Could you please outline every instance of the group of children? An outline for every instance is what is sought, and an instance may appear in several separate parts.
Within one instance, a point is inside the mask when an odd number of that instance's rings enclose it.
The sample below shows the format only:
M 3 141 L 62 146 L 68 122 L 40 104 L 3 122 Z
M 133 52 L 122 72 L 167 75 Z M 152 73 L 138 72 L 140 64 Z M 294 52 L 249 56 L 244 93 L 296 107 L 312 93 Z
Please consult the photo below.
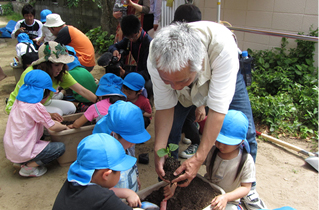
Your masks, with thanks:
M 89 108 L 83 115 L 88 121 L 102 116 L 94 128 L 93 134 L 83 139 L 78 146 L 77 159 L 70 167 L 67 180 L 62 187 L 56 199 L 53 209 L 68 209 L 86 206 L 88 210 L 93 207 L 111 209 L 129 209 L 140 206 L 141 202 L 136 193 L 139 189 L 139 183 L 136 160 L 129 151 L 134 145 L 148 141 L 151 137 L 146 129 L 143 111 L 133 103 L 125 101 L 126 97 L 123 84 L 131 91 L 135 91 L 131 99 L 134 103 L 145 96 L 140 95 L 142 84 L 138 85 L 139 77 L 143 77 L 136 73 L 129 73 L 133 76 L 123 80 L 110 72 L 102 77 L 97 92 L 101 100 Z M 54 131 L 59 131 L 75 127 L 77 121 L 72 125 L 67 126 L 53 120 L 42 104 L 48 96 L 49 91 L 55 91 L 50 76 L 42 70 L 31 70 L 24 78 L 25 83 L 20 89 L 9 116 L 4 141 L 4 146 L 7 158 L 12 162 L 21 167 L 19 172 L 20 176 L 42 176 L 46 171 L 44 165 L 61 156 L 65 152 L 63 143 L 40 140 L 43 133 L 43 126 Z M 208 156 L 206 162 L 207 173 L 205 177 L 210 181 L 222 187 L 227 193 L 218 196 L 212 200 L 212 205 L 217 206 L 221 209 L 237 209 L 239 199 L 248 193 L 251 187 L 251 183 L 255 182 L 255 168 L 253 160 L 249 153 L 249 144 L 244 144 L 248 127 L 248 121 L 244 114 L 238 111 L 230 110 L 225 117 L 224 123 L 215 145 Z M 176 185 L 171 185 L 174 187 L 165 190 L 166 200 L 172 196 Z M 124 204 L 119 198 L 125 198 L 129 206 Z
M 43 126 L 52 131 L 58 131 L 81 127 L 88 121 L 97 121 L 92 135 L 86 137 L 79 144 L 77 150 L 77 159 L 69 168 L 67 179 L 61 189 L 55 201 L 53 209 L 89 209 L 93 208 L 118 209 L 129 209 L 141 206 L 141 201 L 136 193 L 140 188 L 140 182 L 136 162 L 134 145 L 148 141 L 152 137 L 146 130 L 152 120 L 152 109 L 145 90 L 145 80 L 141 74 L 133 72 L 125 75 L 124 79 L 112 73 L 106 73 L 100 80 L 95 93 L 97 100 L 72 124 L 68 126 L 61 124 L 62 118 L 49 114 L 48 110 L 44 105 L 57 89 L 58 84 L 70 87 L 74 85 L 74 81 L 68 80 L 65 71 L 65 65 L 73 62 L 77 59 L 65 55 L 66 50 L 62 46 L 52 42 L 39 48 L 39 58 L 35 63 L 37 67 L 42 67 L 42 69 L 28 69 L 22 76 L 22 81 L 11 102 L 8 121 L 3 141 L 7 158 L 19 169 L 19 174 L 25 177 L 42 176 L 47 170 L 44 165 L 61 156 L 65 151 L 64 144 L 59 142 L 51 142 L 42 140 Z M 215 209 L 237 209 L 241 198 L 247 195 L 256 179 L 254 162 L 249 152 L 249 145 L 245 142 L 248 125 L 247 117 L 239 111 L 230 110 L 225 117 L 224 123 L 215 145 L 207 157 L 206 164 L 207 173 L 205 177 L 225 190 L 227 194 L 219 195 L 211 201 Z M 165 200 L 173 196 L 177 184 L 164 188 Z M 32 40 L 21 31 L 15 34 L 26 42 L 31 44 Z M 45 58 L 53 63 L 49 73 L 41 62 L 45 62 Z M 54 71 L 54 65 L 60 65 L 64 64 L 63 69 Z M 44 35 L 37 40 L 38 44 L 48 36 Z M 128 205 L 124 204 L 119 198 L 126 199 Z M 88 94 L 83 94 L 91 101 L 92 97 Z M 43 14 L 51 14 L 46 9 Z M 61 53 L 60 58 L 56 53 Z M 255 208 L 245 206 L 249 209 Z

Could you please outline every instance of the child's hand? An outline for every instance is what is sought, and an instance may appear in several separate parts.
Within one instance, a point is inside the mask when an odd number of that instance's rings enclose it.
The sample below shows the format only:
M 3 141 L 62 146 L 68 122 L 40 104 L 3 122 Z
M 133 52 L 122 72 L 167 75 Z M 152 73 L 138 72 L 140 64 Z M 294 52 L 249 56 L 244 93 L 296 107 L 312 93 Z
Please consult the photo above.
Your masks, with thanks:
M 224 210 L 226 207 L 227 203 L 227 199 L 225 195 L 224 193 L 224 195 L 220 195 L 215 197 L 211 202 L 211 206 L 212 205 L 214 210 Z
M 136 207 L 141 206 L 141 202 L 139 197 L 134 191 L 130 191 L 128 197 L 126 199 L 127 203 L 128 201 L 129 206 L 134 207 Z
M 50 113 L 51 117 L 51 119 L 55 120 L 59 122 L 62 122 L 63 121 L 63 117 L 57 113 Z
M 73 129 L 74 128 L 73 124 L 71 124 L 67 126 L 69 129 Z
M 171 198 L 171 196 L 172 198 L 174 194 L 177 186 L 177 182 L 175 182 L 175 183 L 167 185 L 168 186 L 164 187 L 164 197 L 166 197 L 162 200 L 167 200 Z

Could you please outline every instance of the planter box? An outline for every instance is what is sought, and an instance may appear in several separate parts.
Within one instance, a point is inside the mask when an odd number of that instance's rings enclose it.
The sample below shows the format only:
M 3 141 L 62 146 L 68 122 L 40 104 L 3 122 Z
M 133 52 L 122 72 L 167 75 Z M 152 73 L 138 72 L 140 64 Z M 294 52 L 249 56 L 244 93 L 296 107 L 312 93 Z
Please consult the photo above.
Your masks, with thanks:
M 148 195 L 149 195 L 154 191 L 155 191 L 161 188 L 162 187 L 166 186 L 168 183 L 161 181 L 140 191 L 137 192 L 142 202 Z M 208 184 L 214 189 L 221 194 L 225 194 L 225 191 L 223 189 L 216 185 L 210 182 L 205 178 L 199 174 L 197 174 L 198 179 L 199 178 Z M 210 205 L 203 209 L 204 210 L 211 210 L 211 209 Z
M 77 156 L 77 147 L 80 141 L 87 136 L 92 134 L 93 129 L 95 125 L 89 125 L 87 126 L 83 126 L 79 128 L 60 131 L 61 132 L 48 131 L 50 135 L 52 143 L 53 142 L 63 142 L 65 145 L 65 153 L 57 159 L 61 167 L 62 166 L 68 166 L 74 162 L 76 160 Z M 73 114 L 65 116 L 63 116 L 65 122 L 66 121 L 74 121 L 80 117 L 84 113 L 76 113 L 78 114 Z

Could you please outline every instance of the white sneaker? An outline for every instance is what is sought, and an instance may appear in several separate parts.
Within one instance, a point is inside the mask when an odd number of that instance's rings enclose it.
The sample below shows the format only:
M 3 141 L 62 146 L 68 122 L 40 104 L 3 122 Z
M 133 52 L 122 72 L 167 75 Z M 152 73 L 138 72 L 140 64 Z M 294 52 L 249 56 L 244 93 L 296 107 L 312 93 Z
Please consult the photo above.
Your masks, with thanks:
M 198 144 L 192 144 L 188 146 L 189 147 L 178 155 L 182 158 L 183 158 L 187 159 L 192 157 L 196 152 L 198 148 Z
M 29 167 L 25 165 L 21 165 L 21 168 L 19 172 L 20 175 L 26 177 L 38 177 L 43 175 L 47 172 L 47 168 L 46 168 L 43 166 L 33 167 Z
M 264 203 L 260 198 L 258 193 L 257 193 L 256 189 L 251 189 L 247 196 L 243 197 L 241 200 L 241 201 L 246 208 L 248 210 L 266 209 L 267 209 L 266 205 Z
M 182 139 L 182 142 L 185 144 L 191 144 L 193 142 L 191 140 L 185 137 Z

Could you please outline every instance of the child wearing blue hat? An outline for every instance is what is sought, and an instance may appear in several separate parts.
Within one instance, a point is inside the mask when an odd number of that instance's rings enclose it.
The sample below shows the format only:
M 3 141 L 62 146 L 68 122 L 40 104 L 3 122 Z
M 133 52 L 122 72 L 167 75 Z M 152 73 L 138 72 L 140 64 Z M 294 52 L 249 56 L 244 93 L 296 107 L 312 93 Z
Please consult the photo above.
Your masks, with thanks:
M 141 202 L 137 194 L 131 190 L 127 189 L 122 189 L 121 194 L 112 189 L 118 181 L 122 172 L 132 167 L 136 162 L 136 158 L 126 154 L 120 142 L 108 134 L 98 133 L 85 137 L 79 144 L 77 148 L 77 159 L 69 168 L 67 179 L 61 189 L 57 196 L 52 210 L 69 209 L 90 209 L 123 210 L 130 209 L 141 205 Z M 119 197 L 125 198 L 129 205 L 126 205 Z
M 64 144 L 61 142 L 54 142 L 44 141 L 40 139 L 43 133 L 43 126 L 53 131 L 60 131 L 69 128 L 65 125 L 63 125 L 59 122 L 52 120 L 50 115 L 42 104 L 49 95 L 50 91 L 55 92 L 55 90 L 52 86 L 52 81 L 49 75 L 45 72 L 41 70 L 34 70 L 26 74 L 23 84 L 18 93 L 7 122 L 6 131 L 3 139 L 4 147 L 7 159 L 14 163 L 14 166 L 19 166 L 20 168 L 19 174 L 26 177 L 41 176 L 46 173 L 47 169 L 42 165 L 44 165 L 61 156 L 65 150 Z
M 255 172 L 255 165 L 252 156 L 249 154 L 250 150 L 249 145 L 246 139 L 246 135 L 248 130 L 248 120 L 245 114 L 240 111 L 234 110 L 229 110 L 225 117 L 221 130 L 216 140 L 215 146 L 210 151 L 204 164 L 206 165 L 206 172 L 205 177 L 211 182 L 223 188 L 226 193 L 215 197 L 210 204 L 218 209 L 235 210 L 239 209 L 240 199 L 246 196 L 251 191 L 252 183 L 256 181 Z M 251 199 L 260 199 L 262 207 L 256 206 L 254 207 L 245 205 L 246 209 L 250 210 L 255 209 L 267 208 L 258 196 Z M 167 188 L 165 192 L 168 195 L 172 195 L 170 191 L 176 190 Z
M 97 122 L 98 121 L 104 116 L 108 114 L 108 110 L 111 104 L 112 104 L 119 100 L 125 100 L 126 98 L 125 94 L 121 91 L 123 80 L 119 77 L 111 73 L 107 73 L 100 79 L 99 86 L 95 94 L 101 99 L 96 103 L 91 105 L 84 113 L 81 117 L 76 120 L 73 124 L 69 125 L 69 128 L 78 128 L 82 126 L 87 122 L 89 121 L 93 121 L 95 118 Z
M 44 25 L 46 22 L 46 16 L 53 13 L 52 12 L 52 11 L 48 9 L 45 9 L 40 12 L 40 21 L 41 21 L 43 25 L 42 30 L 42 36 L 37 41 L 37 45 L 39 45 L 39 46 L 43 43 L 50 41 L 54 41 L 56 38 L 57 37 L 53 35 L 47 26 L 44 26 Z
M 38 53 L 34 46 L 34 45 L 33 41 L 29 38 L 28 34 L 24 33 L 20 33 L 17 37 L 18 44 L 16 46 L 16 50 L 18 61 L 23 65 L 23 69 L 25 69 L 29 66 L 30 66 L 32 62 L 37 60 L 38 58 Z
M 141 109 L 135 105 L 130 102 L 118 101 L 111 105 L 109 109 L 108 114 L 104 117 L 96 124 L 94 128 L 93 133 L 106 133 L 111 135 L 119 141 L 130 156 L 135 156 L 135 144 L 143 143 L 149 140 L 151 137 L 150 135 L 144 127 L 144 121 Z M 117 190 L 122 190 L 119 188 L 127 188 L 137 192 L 140 187 L 140 182 L 138 178 L 138 174 L 137 165 L 135 164 L 134 166 L 126 171 L 122 172 L 120 180 L 116 186 Z
M 127 75 L 124 79 L 123 86 L 123 91 L 127 97 L 127 101 L 131 102 L 137 106 L 142 110 L 143 114 L 145 128 L 147 128 L 149 125 L 151 121 L 152 117 L 152 108 L 150 104 L 149 99 L 147 98 L 142 94 L 145 89 L 144 90 L 145 81 L 142 75 L 138 73 L 134 72 L 132 72 Z

